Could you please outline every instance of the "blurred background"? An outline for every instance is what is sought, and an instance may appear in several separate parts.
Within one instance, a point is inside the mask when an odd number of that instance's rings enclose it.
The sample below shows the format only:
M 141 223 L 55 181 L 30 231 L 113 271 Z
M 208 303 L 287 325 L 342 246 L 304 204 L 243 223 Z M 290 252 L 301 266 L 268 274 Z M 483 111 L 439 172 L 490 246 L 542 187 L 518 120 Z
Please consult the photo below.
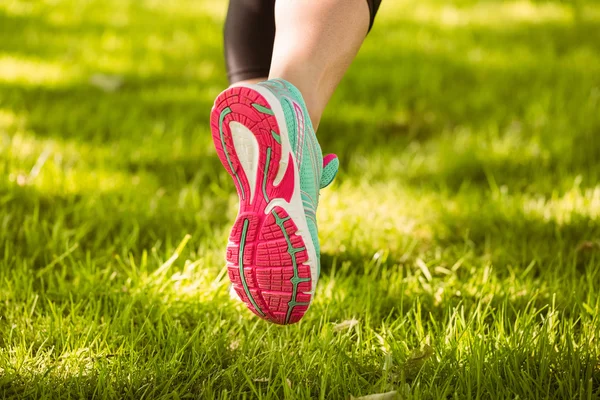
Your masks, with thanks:
M 214 154 L 208 122 L 213 99 L 227 86 L 221 36 L 227 1 L 189 0 L 2 0 L 0 8 L 0 393 L 39 395 L 165 396 L 169 393 L 201 393 L 208 397 L 244 394 L 343 397 L 410 386 L 414 396 L 532 396 L 549 392 L 567 399 L 578 394 L 600 395 L 599 329 L 600 168 L 600 4 L 590 1 L 384 0 L 373 30 L 326 110 L 318 133 L 324 152 L 338 153 L 342 168 L 336 184 L 322 193 L 319 217 L 324 266 L 316 301 L 302 325 L 278 330 L 261 322 L 228 297 L 223 254 L 237 202 L 233 185 Z M 423 347 L 428 361 L 412 365 L 410 355 Z M 354 321 L 348 333 L 337 334 L 335 328 L 342 321 Z

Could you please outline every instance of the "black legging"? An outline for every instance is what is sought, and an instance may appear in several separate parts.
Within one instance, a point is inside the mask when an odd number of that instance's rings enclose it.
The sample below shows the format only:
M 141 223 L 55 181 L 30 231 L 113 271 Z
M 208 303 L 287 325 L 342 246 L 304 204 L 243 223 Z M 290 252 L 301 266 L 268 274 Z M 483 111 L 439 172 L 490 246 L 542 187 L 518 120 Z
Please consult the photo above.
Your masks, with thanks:
M 250 79 L 266 77 L 269 73 L 275 35 L 275 18 L 274 14 L 275 0 L 230 0 L 224 31 L 225 57 L 229 82 L 233 83 Z M 369 31 L 373 24 L 375 16 L 382 0 L 366 0 L 369 6 L 370 14 L 370 22 Z

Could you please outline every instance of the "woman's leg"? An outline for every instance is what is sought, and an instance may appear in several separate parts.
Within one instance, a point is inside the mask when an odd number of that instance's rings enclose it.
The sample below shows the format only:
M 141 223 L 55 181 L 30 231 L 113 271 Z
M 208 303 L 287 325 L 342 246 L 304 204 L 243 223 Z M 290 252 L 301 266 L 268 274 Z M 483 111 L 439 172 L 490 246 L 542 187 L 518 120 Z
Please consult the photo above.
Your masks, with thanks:
M 261 78 L 269 69 L 272 80 L 245 87 L 230 87 L 218 96 L 211 113 L 211 129 L 214 143 L 223 166 L 232 177 L 240 198 L 239 213 L 230 235 L 227 250 L 227 268 L 234 290 L 253 312 L 265 319 L 280 324 L 299 322 L 314 296 L 320 270 L 320 255 L 316 216 L 320 189 L 331 183 L 340 164 L 334 155 L 323 156 L 310 119 L 317 125 L 326 103 L 354 57 L 367 32 L 374 15 L 374 0 L 276 0 L 275 15 L 277 28 L 273 61 L 267 51 L 273 44 L 260 21 L 267 22 L 261 12 L 261 3 L 274 0 L 231 0 L 226 30 L 234 36 L 226 37 L 228 70 L 231 84 Z
M 301 91 L 307 103 L 313 124 L 316 128 L 326 104 L 359 48 L 365 35 L 366 29 L 372 25 L 381 0 L 288 0 L 271 0 L 230 0 L 224 31 L 225 53 L 228 77 L 231 85 L 260 82 L 266 80 L 267 76 L 283 78 L 295 84 Z M 276 41 L 276 20 L 279 28 Z
M 290 82 L 298 88 L 304 97 L 314 127 L 317 128 L 324 109 L 334 91 L 359 49 L 366 35 L 379 2 L 369 2 L 365 0 L 277 0 L 275 6 L 276 36 L 269 78 L 282 78 Z

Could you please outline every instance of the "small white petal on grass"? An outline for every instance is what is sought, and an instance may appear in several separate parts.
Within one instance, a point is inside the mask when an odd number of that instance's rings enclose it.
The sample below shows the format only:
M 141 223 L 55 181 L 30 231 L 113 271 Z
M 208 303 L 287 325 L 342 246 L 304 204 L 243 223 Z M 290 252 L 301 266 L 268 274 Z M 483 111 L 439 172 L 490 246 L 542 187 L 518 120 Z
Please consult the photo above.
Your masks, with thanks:
M 353 318 L 352 319 L 343 321 L 343 322 L 336 324 L 333 328 L 333 330 L 337 332 L 337 331 L 348 330 L 355 326 L 359 323 L 359 321 Z
M 229 295 L 230 299 L 238 301 L 242 301 L 238 294 L 235 290 L 233 286 L 234 285 L 230 285 L 229 290 Z
M 350 396 L 351 400 L 388 400 L 397 399 L 398 394 L 397 391 L 391 391 L 389 392 L 381 393 L 368 395 L 366 396 L 356 397 Z
M 40 155 L 36 161 L 27 178 L 27 182 L 31 182 L 37 177 L 51 154 L 52 150 L 52 146 L 48 145 Z
M 29 184 L 37 177 L 51 154 L 52 149 L 52 145 L 48 145 L 43 151 L 37 159 L 29 174 L 26 174 L 22 172 L 16 176 L 16 181 L 19 186 L 24 186 Z M 14 180 L 12 176 L 8 177 L 12 181 Z
M 424 261 L 419 258 L 417 258 L 416 263 L 417 265 L 423 273 L 423 274 L 427 280 L 427 281 L 431 282 L 432 280 L 432 276 L 430 271 L 428 267 Z
M 16 178 L 16 181 L 19 186 L 25 186 L 27 183 L 27 175 L 26 175 L 23 173 L 19 173 Z
M 434 268 L 434 272 L 437 274 L 444 275 L 449 275 L 453 272 L 449 270 L 448 269 L 441 266 L 437 266 Z
M 94 86 L 106 92 L 114 92 L 122 86 L 123 82 L 123 78 L 119 76 L 114 75 L 98 74 L 93 74 L 89 79 L 89 83 Z

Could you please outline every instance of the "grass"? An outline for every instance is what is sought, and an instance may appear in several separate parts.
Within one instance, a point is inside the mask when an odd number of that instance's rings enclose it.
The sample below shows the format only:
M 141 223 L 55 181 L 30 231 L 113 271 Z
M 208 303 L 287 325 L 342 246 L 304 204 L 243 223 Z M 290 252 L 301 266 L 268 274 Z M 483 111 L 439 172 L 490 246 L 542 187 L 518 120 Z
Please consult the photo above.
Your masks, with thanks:
M 223 256 L 229 227 L 235 217 L 237 199 L 232 182 L 219 163 L 211 143 L 207 118 L 214 98 L 226 84 L 220 41 L 225 2 L 177 0 L 36 1 L 10 0 L 0 5 L 0 397 L 9 398 L 346 398 L 395 390 L 400 398 L 429 399 L 449 398 L 600 399 L 600 7 L 593 2 L 524 1 L 384 1 L 378 21 L 325 113 L 319 134 L 323 149 L 339 154 L 343 168 L 335 184 L 322 193 L 319 217 L 323 256 L 322 275 L 313 307 L 301 323 L 286 327 L 269 325 L 229 298 Z

